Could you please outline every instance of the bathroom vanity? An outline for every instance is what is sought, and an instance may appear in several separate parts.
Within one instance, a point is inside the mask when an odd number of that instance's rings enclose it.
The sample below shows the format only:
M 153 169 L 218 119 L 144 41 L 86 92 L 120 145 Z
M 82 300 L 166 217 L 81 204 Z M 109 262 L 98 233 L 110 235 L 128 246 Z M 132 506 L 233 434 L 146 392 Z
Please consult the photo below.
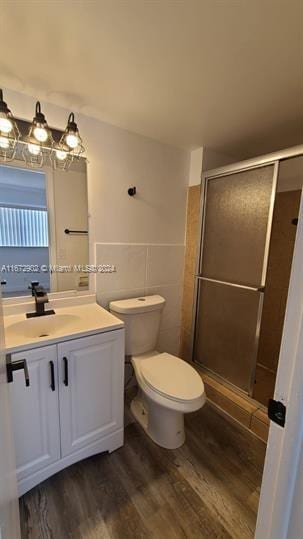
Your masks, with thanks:
M 22 304 L 6 304 L 4 308 L 4 320 L 7 355 L 7 363 L 13 365 L 25 358 L 30 385 L 26 385 L 26 370 L 12 370 L 12 382 L 10 386 L 11 406 L 16 452 L 18 490 L 20 496 L 51 475 L 80 460 L 103 451 L 112 451 L 123 445 L 124 334 L 123 322 L 96 304 L 94 295 L 81 295 L 75 293 L 74 297 L 51 299 L 49 305 L 57 314 L 33 318 L 26 318 L 26 312 L 33 309 L 33 301 L 29 298 Z

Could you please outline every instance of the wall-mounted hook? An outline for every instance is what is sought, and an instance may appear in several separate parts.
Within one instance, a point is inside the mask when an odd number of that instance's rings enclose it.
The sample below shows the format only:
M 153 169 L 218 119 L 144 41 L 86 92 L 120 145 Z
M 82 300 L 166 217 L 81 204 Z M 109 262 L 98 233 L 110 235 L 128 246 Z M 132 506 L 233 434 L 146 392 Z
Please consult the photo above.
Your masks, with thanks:
M 128 190 L 128 194 L 129 196 L 133 196 L 136 195 L 136 187 L 134 186 L 135 187 L 130 187 Z

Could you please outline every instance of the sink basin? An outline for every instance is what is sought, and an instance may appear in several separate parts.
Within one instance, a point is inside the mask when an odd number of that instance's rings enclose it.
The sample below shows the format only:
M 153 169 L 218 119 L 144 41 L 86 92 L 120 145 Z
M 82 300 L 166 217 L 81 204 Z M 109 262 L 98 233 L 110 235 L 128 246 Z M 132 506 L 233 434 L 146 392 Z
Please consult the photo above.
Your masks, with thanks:
M 16 337 L 35 338 L 51 337 L 66 331 L 68 329 L 75 326 L 81 320 L 79 316 L 70 314 L 55 314 L 35 318 L 31 318 L 14 323 L 7 327 L 5 333 L 8 338 Z

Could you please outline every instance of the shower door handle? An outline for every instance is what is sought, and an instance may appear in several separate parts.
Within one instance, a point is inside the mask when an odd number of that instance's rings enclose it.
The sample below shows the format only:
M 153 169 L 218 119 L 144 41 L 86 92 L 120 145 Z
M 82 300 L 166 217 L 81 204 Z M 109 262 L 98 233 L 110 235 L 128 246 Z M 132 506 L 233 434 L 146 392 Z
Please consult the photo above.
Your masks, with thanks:
M 247 285 L 239 284 L 227 281 L 220 280 L 207 277 L 203 277 L 200 273 L 194 276 L 199 280 L 221 284 L 234 287 L 239 288 L 245 289 L 257 292 L 262 292 L 262 294 L 265 290 L 265 286 L 256 287 L 256 286 Z

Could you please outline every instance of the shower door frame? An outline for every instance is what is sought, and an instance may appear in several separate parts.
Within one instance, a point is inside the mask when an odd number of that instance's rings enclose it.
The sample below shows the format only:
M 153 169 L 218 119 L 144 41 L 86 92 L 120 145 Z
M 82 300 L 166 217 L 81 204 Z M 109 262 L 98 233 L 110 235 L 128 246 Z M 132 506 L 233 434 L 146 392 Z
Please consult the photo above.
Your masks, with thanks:
M 303 347 L 303 283 L 302 278 L 303 256 L 303 196 L 301 200 L 289 287 L 276 382 L 274 393 L 274 398 L 285 404 L 286 408 L 286 420 L 284 428 L 271 421 L 262 482 L 255 535 L 255 539 L 287 539 L 292 515 L 296 482 L 303 481 L 303 472 L 300 468 L 300 458 L 303 436 L 303 371 L 302 367 Z M 211 174 L 235 169 L 235 167 L 252 166 L 257 163 L 264 164 L 274 161 L 281 161 L 297 157 L 303 157 L 303 144 L 254 159 L 245 161 L 228 167 L 218 168 L 202 174 L 201 204 L 203 201 L 203 180 Z M 301 519 L 296 514 L 297 521 L 293 516 L 293 521 L 301 527 Z M 200 213 L 200 226 L 202 223 L 202 218 Z
M 193 329 L 192 356 L 192 361 L 200 367 L 206 372 L 213 374 L 220 379 L 224 385 L 231 386 L 237 391 L 242 394 L 248 394 L 251 398 L 253 394 L 258 351 L 263 308 L 265 285 L 268 262 L 274 208 L 276 193 L 280 159 L 274 158 L 270 154 L 267 160 L 267 156 L 222 167 L 208 171 L 202 174 L 201 179 L 199 234 L 197 265 L 195 277 Z M 272 188 L 268 216 L 262 271 L 261 282 L 259 287 L 250 286 L 213 279 L 202 276 L 202 266 L 205 228 L 207 194 L 208 184 L 212 180 L 226 177 L 230 175 L 266 167 L 267 166 L 273 166 L 273 171 Z M 260 295 L 253 352 L 251 373 L 249 379 L 249 385 L 248 392 L 226 380 L 221 376 L 194 359 L 195 347 L 197 336 L 197 321 L 200 302 L 198 297 L 200 281 L 212 282 L 249 290 L 253 292 L 260 292 Z

